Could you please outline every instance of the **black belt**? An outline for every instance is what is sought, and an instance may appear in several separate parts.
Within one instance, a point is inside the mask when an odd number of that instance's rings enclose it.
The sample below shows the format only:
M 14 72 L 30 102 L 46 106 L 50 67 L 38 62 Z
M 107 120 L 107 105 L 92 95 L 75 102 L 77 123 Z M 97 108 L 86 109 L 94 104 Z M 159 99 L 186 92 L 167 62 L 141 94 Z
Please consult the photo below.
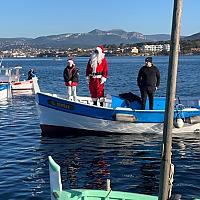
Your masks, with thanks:
M 97 73 L 92 73 L 88 76 L 90 76 L 103 75 L 103 73 L 101 72 L 95 72 Z

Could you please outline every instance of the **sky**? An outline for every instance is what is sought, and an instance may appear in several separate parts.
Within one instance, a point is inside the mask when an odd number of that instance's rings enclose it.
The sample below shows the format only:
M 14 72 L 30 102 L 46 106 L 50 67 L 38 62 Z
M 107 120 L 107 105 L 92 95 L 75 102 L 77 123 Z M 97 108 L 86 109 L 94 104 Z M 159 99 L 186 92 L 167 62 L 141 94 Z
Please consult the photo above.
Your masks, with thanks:
M 0 38 L 22 37 L 31 38 L 35 38 L 41 36 L 53 35 L 67 33 L 86 33 L 95 29 L 99 29 L 105 31 L 113 29 L 122 29 L 128 32 L 133 32 L 131 31 L 139 32 L 146 35 L 155 34 L 171 34 L 171 28 L 173 8 L 173 0 L 103 0 L 99 1 L 95 0 L 2 0 L 0 3 Z M 181 36 L 187 36 L 200 32 L 200 0 L 183 0 L 183 10 L 181 30 Z

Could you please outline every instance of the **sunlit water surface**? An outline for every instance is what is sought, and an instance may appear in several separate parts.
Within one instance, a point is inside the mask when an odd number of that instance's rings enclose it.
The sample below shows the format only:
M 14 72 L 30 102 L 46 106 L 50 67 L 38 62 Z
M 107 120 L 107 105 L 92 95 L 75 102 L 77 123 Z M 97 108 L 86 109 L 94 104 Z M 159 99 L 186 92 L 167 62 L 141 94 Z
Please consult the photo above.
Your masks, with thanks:
M 158 193 L 161 147 L 162 134 L 152 134 L 110 135 L 105 137 L 95 136 L 75 137 L 71 136 L 64 138 L 42 138 L 34 97 L 33 95 L 25 95 L 15 94 L 12 99 L 8 101 L 0 102 L 0 140 L 1 144 L 0 157 L 0 199 L 16 200 L 37 199 L 50 199 L 48 164 L 47 158 L 50 154 L 61 167 L 61 171 L 64 188 L 85 188 L 104 189 L 107 178 L 111 179 L 111 186 L 113 190 L 117 190 L 157 195 Z M 172 160 L 175 166 L 175 171 L 173 191 L 174 194 L 182 194 L 183 199 L 191 199 L 195 197 L 200 197 L 200 134 L 191 132 L 190 134 L 177 134 L 173 136 L 173 141 Z M 42 59 L 5 59 L 2 63 L 6 66 L 22 65 L 23 69 L 21 72 L 25 74 L 21 77 L 26 79 L 26 74 L 30 68 L 34 68 L 39 78 L 39 83 L 42 91 L 62 94 L 66 94 L 66 89 L 63 82 L 62 74 L 65 66 L 66 60 Z M 131 91 L 139 95 L 138 89 L 136 85 L 136 79 L 139 68 L 144 64 L 144 57 L 113 57 L 108 59 L 109 67 L 109 78 L 106 84 L 106 93 L 113 94 L 117 94 Z M 187 56 L 180 57 L 177 82 L 177 95 L 182 96 L 200 96 L 200 85 L 199 76 L 200 56 L 192 57 Z M 165 96 L 168 62 L 168 57 L 154 57 L 154 62 L 159 68 L 161 72 L 161 84 L 156 95 L 161 96 Z M 80 82 L 78 88 L 78 95 L 88 95 L 88 88 L 85 78 L 85 68 L 88 58 L 76 58 L 75 61 L 80 71 Z

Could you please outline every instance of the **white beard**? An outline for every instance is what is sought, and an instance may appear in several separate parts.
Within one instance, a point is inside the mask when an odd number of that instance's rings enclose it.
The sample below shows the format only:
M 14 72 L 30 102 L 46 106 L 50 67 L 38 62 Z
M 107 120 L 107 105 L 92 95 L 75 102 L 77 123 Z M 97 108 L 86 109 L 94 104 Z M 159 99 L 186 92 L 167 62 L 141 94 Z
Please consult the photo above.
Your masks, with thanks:
M 93 53 L 90 58 L 91 62 L 90 60 L 91 66 L 93 69 L 93 73 L 96 73 L 96 69 L 98 64 L 100 65 L 102 61 L 104 58 L 105 54 L 104 53 L 98 54 Z

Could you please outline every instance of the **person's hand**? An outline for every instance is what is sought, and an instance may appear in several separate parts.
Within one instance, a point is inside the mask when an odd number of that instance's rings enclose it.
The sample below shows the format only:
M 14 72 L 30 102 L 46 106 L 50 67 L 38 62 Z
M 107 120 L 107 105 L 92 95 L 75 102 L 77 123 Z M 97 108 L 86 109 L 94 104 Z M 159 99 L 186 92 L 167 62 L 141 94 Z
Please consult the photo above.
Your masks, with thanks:
M 101 80 L 100 84 L 102 84 L 106 82 L 106 78 L 104 77 L 102 77 Z
M 72 81 L 67 82 L 69 83 L 70 86 L 72 82 Z
M 156 92 L 158 89 L 158 87 L 155 87 Z
M 89 85 L 90 80 L 89 77 L 90 76 L 86 76 L 86 80 Z

